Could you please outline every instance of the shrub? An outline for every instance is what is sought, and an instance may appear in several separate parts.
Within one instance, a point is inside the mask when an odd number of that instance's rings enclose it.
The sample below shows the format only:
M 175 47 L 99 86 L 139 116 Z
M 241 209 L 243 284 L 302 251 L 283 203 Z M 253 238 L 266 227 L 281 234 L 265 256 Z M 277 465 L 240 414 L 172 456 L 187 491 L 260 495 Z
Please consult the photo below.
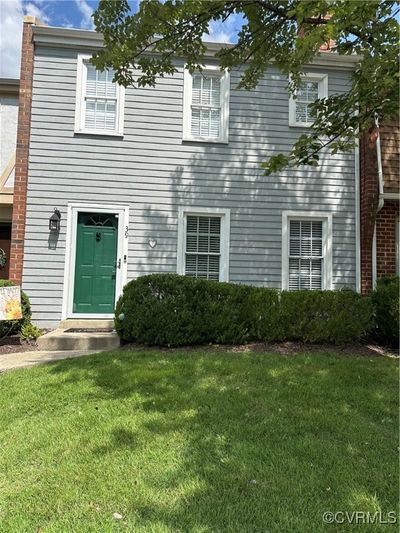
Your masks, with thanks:
M 374 335 L 377 340 L 386 344 L 398 347 L 399 343 L 399 276 L 380 278 L 377 282 L 376 288 L 373 292 L 372 299 L 374 309 L 375 327 Z
M 21 296 L 22 318 L 18 320 L 6 321 L 0 321 L 0 338 L 6 336 L 15 334 L 20 332 L 22 327 L 30 323 L 31 311 L 29 299 L 27 295 L 21 290 Z M 0 280 L 0 287 L 14 286 L 14 283 L 8 280 Z
M 20 338 L 24 340 L 35 340 L 42 335 L 42 331 L 35 325 L 31 323 L 27 323 L 22 326 L 20 333 Z
M 203 335 L 205 342 L 209 342 L 239 344 L 248 342 L 252 340 L 256 337 L 254 325 L 255 315 L 255 305 L 253 288 L 249 286 L 221 282 L 202 280 L 198 285 L 198 299 L 192 312 L 200 314 L 203 328 Z
M 177 284 L 174 278 L 169 276 L 144 276 L 127 284 L 124 288 L 123 294 L 116 306 L 116 317 L 115 324 L 116 330 L 122 339 L 127 341 L 136 340 L 149 344 L 183 344 L 186 338 L 192 338 L 194 343 L 201 342 L 201 325 L 195 315 L 189 320 L 190 308 L 186 293 L 186 286 Z M 122 312 L 125 318 L 121 322 L 118 318 Z M 192 290 L 192 298 L 196 299 L 196 292 Z
M 337 291 L 299 291 L 291 292 L 283 291 L 281 297 L 281 321 L 286 332 L 285 336 L 286 340 L 296 340 L 315 343 L 324 342 L 339 344 L 346 342 L 358 340 L 367 334 L 372 326 L 372 306 L 369 298 L 349 290 L 341 290 Z
M 128 341 L 136 340 L 149 344 L 167 345 L 172 346 L 213 342 L 234 343 L 241 343 L 251 340 L 254 336 L 251 299 L 252 295 L 252 287 L 197 279 L 172 274 L 144 276 L 130 282 L 126 285 L 122 296 L 117 304 L 115 324 L 116 330 L 122 339 Z M 124 319 L 119 319 L 122 312 Z
M 281 341 L 286 339 L 286 331 L 285 326 L 281 318 L 281 293 L 277 290 L 262 288 L 251 287 L 252 296 L 251 303 L 253 307 L 250 318 L 253 322 L 252 327 L 254 332 L 253 336 L 254 340 L 271 341 Z
M 340 343 L 361 338 L 372 328 L 372 308 L 370 299 L 351 291 L 309 291 L 289 292 L 230 283 L 223 283 L 169 274 L 143 276 L 130 282 L 125 287 L 123 293 L 117 304 L 115 322 L 116 331 L 124 341 L 136 341 L 148 344 L 173 346 L 208 343 L 244 343 L 257 340 L 272 341 L 297 340 L 311 342 L 323 342 Z

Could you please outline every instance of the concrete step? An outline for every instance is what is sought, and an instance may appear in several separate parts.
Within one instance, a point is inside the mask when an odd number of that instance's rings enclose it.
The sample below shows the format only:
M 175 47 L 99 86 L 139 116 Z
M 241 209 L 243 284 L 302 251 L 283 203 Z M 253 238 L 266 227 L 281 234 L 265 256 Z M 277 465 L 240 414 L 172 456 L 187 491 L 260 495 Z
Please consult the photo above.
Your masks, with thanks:
M 44 335 L 38 338 L 37 342 L 39 350 L 54 351 L 67 351 L 74 350 L 85 351 L 87 350 L 100 351 L 116 349 L 120 346 L 120 340 L 116 332 L 91 332 L 67 333 L 65 329 L 59 328 Z
M 58 327 L 61 329 L 77 328 L 84 329 L 114 329 L 114 319 L 67 319 L 61 321 Z

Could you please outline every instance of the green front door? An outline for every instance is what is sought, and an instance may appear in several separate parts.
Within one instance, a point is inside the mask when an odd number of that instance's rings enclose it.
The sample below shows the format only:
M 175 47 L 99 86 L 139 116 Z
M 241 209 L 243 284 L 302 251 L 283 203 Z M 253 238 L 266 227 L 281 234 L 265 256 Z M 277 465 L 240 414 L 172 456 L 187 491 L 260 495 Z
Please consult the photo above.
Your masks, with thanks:
M 111 214 L 78 213 L 74 288 L 73 313 L 111 314 L 114 310 L 115 298 L 117 249 L 118 221 L 117 217 Z

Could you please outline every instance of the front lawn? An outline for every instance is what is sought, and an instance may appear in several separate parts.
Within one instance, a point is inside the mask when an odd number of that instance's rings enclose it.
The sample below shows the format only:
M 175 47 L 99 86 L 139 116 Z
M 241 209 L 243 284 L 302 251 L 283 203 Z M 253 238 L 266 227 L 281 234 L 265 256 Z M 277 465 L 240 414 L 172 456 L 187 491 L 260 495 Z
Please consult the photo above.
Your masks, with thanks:
M 238 532 L 287 532 L 358 531 L 393 531 L 393 526 L 324 525 L 322 514 L 327 511 L 397 511 L 398 487 L 398 361 L 389 358 L 347 357 L 329 354 L 279 355 L 199 351 L 159 351 L 117 352 L 64 361 L 0 375 L 0 531 L 9 533 L 172 532 Z

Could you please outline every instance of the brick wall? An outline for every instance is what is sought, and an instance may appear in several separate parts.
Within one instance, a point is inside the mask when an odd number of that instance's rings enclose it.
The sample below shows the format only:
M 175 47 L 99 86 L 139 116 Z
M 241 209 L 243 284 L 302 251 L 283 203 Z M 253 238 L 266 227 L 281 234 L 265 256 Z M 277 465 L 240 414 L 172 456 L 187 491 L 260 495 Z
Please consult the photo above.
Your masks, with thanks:
M 379 192 L 378 186 L 376 148 L 376 139 L 377 137 L 375 129 L 372 128 L 364 134 L 360 140 L 360 230 L 361 248 L 360 252 L 361 274 L 361 292 L 366 293 L 370 291 L 372 287 L 372 247 L 375 219 L 375 214 L 377 209 Z
M 395 120 L 383 125 L 380 128 L 382 156 L 382 162 L 384 181 L 384 188 L 385 192 L 398 193 L 400 185 L 400 129 L 398 120 Z
M 384 206 L 379 212 L 377 218 L 377 233 L 376 237 L 377 241 L 377 278 L 396 274 L 396 222 L 399 216 L 399 202 L 386 200 Z
M 377 213 L 379 191 L 376 147 L 377 131 L 372 127 L 360 140 L 360 211 L 361 263 L 361 292 L 366 293 L 372 289 L 372 248 L 375 220 L 376 218 L 377 278 L 396 274 L 396 222 L 399 216 L 399 200 L 386 200 L 382 209 Z M 384 193 L 399 193 L 399 170 L 400 132 L 397 120 L 380 127 L 382 162 L 384 181 Z
M 9 279 L 16 283 L 20 284 L 22 280 L 24 245 L 27 189 L 28 179 L 28 169 L 31 111 L 33 69 L 34 55 L 34 50 L 32 24 L 36 23 L 34 17 L 25 17 L 23 27 L 20 84 L 16 156 L 14 191 L 11 246 L 10 259 L 10 268 Z

